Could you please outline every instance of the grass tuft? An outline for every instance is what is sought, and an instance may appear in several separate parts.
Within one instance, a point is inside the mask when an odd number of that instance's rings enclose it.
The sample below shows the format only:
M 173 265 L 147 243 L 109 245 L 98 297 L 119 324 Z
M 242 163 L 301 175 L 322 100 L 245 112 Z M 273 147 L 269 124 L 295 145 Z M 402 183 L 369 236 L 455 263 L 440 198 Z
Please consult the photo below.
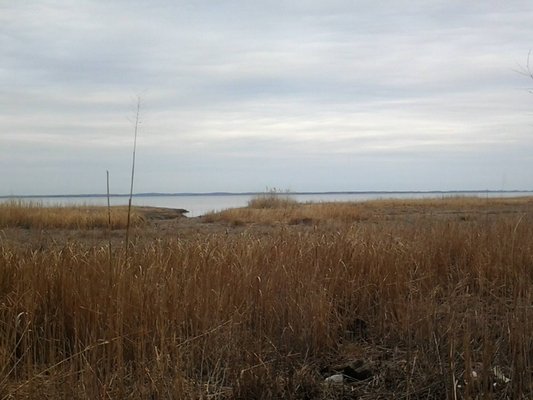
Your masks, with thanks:
M 255 209 L 281 209 L 293 207 L 299 203 L 294 199 L 290 198 L 288 192 L 283 192 L 274 188 L 266 191 L 266 193 L 258 194 L 248 201 L 248 208 Z

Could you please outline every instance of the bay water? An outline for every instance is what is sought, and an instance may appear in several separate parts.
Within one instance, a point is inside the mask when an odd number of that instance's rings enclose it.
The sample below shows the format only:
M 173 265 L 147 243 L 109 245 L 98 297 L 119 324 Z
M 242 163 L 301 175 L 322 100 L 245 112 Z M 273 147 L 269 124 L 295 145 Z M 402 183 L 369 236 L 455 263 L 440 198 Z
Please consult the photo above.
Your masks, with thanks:
M 153 194 L 135 195 L 131 203 L 136 206 L 146 206 L 185 209 L 189 211 L 186 215 L 190 217 L 200 216 L 212 211 L 219 211 L 230 208 L 245 207 L 250 199 L 259 194 L 171 194 L 167 195 Z M 409 199 L 432 198 L 443 198 L 455 196 L 484 197 L 508 197 L 529 196 L 533 195 L 533 191 L 483 191 L 453 192 L 350 192 L 316 193 L 297 193 L 279 194 L 294 199 L 299 202 L 331 202 L 352 201 L 356 202 L 379 199 Z M 64 206 L 77 205 L 104 206 L 108 204 L 105 196 L 84 195 L 77 196 L 38 196 L 4 197 L 0 198 L 0 202 L 14 200 L 29 201 L 46 206 L 53 206 L 60 205 Z M 110 196 L 110 205 L 128 205 L 128 196 Z

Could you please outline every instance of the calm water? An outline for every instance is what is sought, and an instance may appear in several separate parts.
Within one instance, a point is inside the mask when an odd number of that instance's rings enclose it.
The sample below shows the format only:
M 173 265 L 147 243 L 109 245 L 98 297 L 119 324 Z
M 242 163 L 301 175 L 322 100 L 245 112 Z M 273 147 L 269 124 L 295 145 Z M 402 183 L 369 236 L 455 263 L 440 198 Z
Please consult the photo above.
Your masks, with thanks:
M 133 205 L 175 208 L 182 208 L 189 211 L 188 216 L 193 217 L 199 216 L 211 211 L 218 211 L 226 209 L 246 206 L 248 201 L 255 195 L 230 194 L 232 195 L 193 195 L 137 196 L 133 197 Z M 450 192 L 428 193 L 413 192 L 389 193 L 368 193 L 339 193 L 317 194 L 291 194 L 287 196 L 301 202 L 360 201 L 378 199 L 437 198 L 441 198 L 453 196 L 504 197 L 531 196 L 533 192 Z M 45 205 L 107 205 L 107 199 L 103 197 L 38 197 L 26 198 L 22 200 L 36 202 Z M 124 196 L 111 196 L 111 205 L 127 205 L 129 199 Z M 9 198 L 0 198 L 0 202 L 9 201 Z

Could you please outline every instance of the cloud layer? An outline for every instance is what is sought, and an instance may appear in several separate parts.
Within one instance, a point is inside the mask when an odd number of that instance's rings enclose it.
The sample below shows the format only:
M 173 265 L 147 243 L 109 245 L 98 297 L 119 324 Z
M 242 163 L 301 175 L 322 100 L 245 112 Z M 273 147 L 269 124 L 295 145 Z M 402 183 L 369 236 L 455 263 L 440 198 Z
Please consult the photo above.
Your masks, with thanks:
M 533 96 L 525 89 L 533 83 L 515 71 L 526 64 L 528 51 L 533 45 L 533 5 L 529 2 L 393 1 L 389 2 L 361 1 L 250 2 L 90 1 L 50 1 L 0 2 L 0 169 L 0 194 L 51 194 L 104 192 L 106 168 L 111 171 L 114 192 L 127 192 L 136 94 L 141 93 L 142 103 L 136 190 L 142 192 L 239 191 L 262 190 L 268 185 L 301 191 L 340 190 L 533 189 L 533 159 L 532 112 Z

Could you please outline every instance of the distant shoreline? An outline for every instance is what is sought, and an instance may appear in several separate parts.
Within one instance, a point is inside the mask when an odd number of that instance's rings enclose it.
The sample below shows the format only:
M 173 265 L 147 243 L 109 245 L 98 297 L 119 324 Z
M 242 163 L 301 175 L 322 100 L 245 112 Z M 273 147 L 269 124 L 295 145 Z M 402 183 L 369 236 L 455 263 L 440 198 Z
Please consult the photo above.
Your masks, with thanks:
M 320 191 L 314 192 L 292 191 L 276 193 L 280 195 L 367 195 L 371 194 L 378 195 L 401 194 L 434 194 L 438 195 L 447 194 L 476 194 L 485 193 L 489 194 L 528 193 L 533 193 L 533 190 L 430 190 L 426 191 L 422 190 L 400 190 L 396 191 Z M 212 192 L 200 193 L 196 192 L 186 193 L 162 193 L 156 192 L 154 193 L 139 193 L 133 194 L 133 197 L 170 197 L 213 196 L 249 196 L 267 194 L 271 194 L 268 192 Z M 0 195 L 0 199 L 57 198 L 106 198 L 107 194 L 61 194 L 45 195 L 38 194 L 34 195 Z M 110 194 L 110 197 L 129 197 L 129 194 Z

